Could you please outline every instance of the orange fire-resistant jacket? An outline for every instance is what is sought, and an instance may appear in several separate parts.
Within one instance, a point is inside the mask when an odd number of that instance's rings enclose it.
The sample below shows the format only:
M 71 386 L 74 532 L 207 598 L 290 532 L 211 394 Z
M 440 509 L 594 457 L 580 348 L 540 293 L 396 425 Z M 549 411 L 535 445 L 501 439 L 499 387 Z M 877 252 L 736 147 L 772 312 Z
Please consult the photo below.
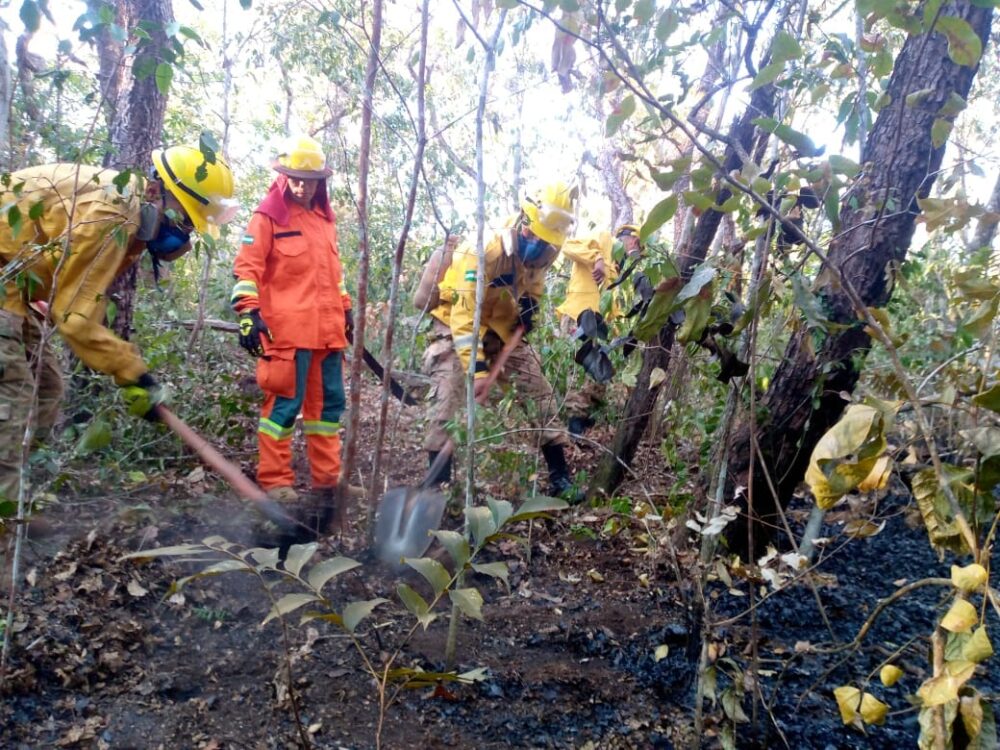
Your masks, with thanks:
M 307 209 L 289 201 L 289 224 L 281 226 L 265 214 L 255 212 L 246 230 L 234 267 L 236 279 L 232 299 L 233 308 L 241 313 L 257 307 L 274 340 L 263 340 L 265 351 L 299 349 L 343 349 L 347 347 L 344 312 L 352 307 L 344 282 L 338 248 L 335 222 L 328 220 L 321 210 Z
M 30 301 L 48 301 L 54 285 L 56 289 L 49 314 L 59 333 L 84 364 L 93 369 L 113 376 L 119 385 L 135 382 L 148 369 L 135 346 L 122 340 L 104 325 L 108 286 L 139 257 L 146 244 L 133 238 L 139 228 L 142 194 L 136 177 L 118 187 L 111 182 L 119 174 L 112 170 L 69 164 L 51 164 L 12 172 L 11 181 L 0 200 L 3 207 L 16 203 L 20 219 L 19 230 L 15 235 L 9 211 L 0 223 L 0 272 L 4 277 L 0 305 L 7 311 L 26 317 Z

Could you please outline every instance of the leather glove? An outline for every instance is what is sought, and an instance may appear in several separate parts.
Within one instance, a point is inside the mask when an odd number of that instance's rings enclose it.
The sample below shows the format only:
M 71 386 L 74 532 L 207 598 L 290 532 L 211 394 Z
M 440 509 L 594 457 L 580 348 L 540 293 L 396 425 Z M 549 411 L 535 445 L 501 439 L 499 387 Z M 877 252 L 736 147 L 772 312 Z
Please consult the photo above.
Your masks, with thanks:
M 518 316 L 518 323 L 523 329 L 525 334 L 529 333 L 533 328 L 533 317 L 538 309 L 538 302 L 529 296 L 525 295 L 519 299 L 520 310 Z
M 347 339 L 352 340 L 354 332 L 354 322 L 352 309 L 345 309 L 344 313 L 345 333 Z
M 269 341 L 273 339 L 267 326 L 261 317 L 258 309 L 253 309 L 241 314 L 239 321 L 239 345 L 254 357 L 263 357 L 265 353 L 262 344 L 261 334 L 265 335 Z
M 154 422 L 159 421 L 154 406 L 166 401 L 166 392 L 149 373 L 145 373 L 139 377 L 136 383 L 123 386 L 121 392 L 122 398 L 128 412 L 131 416 L 140 417 L 148 421 Z

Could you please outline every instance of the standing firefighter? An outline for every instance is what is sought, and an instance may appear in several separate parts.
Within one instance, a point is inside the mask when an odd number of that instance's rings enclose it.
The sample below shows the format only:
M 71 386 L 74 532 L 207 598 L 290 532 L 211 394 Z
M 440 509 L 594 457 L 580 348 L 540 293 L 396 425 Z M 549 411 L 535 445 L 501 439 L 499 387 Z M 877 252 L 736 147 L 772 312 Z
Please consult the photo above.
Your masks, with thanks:
M 568 239 L 563 245 L 562 253 L 573 264 L 564 302 L 556 310 L 561 315 L 560 329 L 564 335 L 576 335 L 581 314 L 587 311 L 599 316 L 601 308 L 601 294 L 618 279 L 621 267 L 627 259 L 634 264 L 641 254 L 637 225 L 626 224 L 618 228 L 613 237 L 609 232 L 601 232 L 590 237 Z M 581 389 L 568 389 L 565 402 L 569 432 L 574 435 L 581 435 L 594 424 L 593 411 L 604 399 L 607 381 L 597 379 L 589 372 Z M 612 318 L 617 311 L 613 300 L 608 317 Z
M 432 377 L 429 428 L 425 443 L 431 465 L 448 440 L 446 427 L 461 403 L 463 376 L 474 359 L 477 394 L 484 385 L 492 361 L 518 326 L 529 332 L 544 289 L 546 271 L 556 259 L 573 220 L 574 194 L 561 182 L 544 189 L 538 201 L 524 200 L 521 212 L 485 248 L 484 300 L 479 331 L 473 330 L 478 265 L 476 248 L 466 242 L 456 249 L 444 279 L 439 283 L 440 303 L 433 311 L 429 345 L 424 357 L 424 371 Z M 534 426 L 541 429 L 541 449 L 549 470 L 549 493 L 555 496 L 562 495 L 572 488 L 564 453 L 568 441 L 561 426 L 556 424 L 558 410 L 553 390 L 543 375 L 537 353 L 524 339 L 513 349 L 506 366 L 520 403 L 532 413 Z M 452 469 L 450 459 L 433 480 L 438 484 L 450 481 Z
M 104 323 L 108 286 L 147 249 L 155 261 L 172 261 L 188 251 L 191 232 L 217 234 L 217 227 L 231 219 L 239 207 L 233 200 L 233 179 L 227 164 L 217 159 L 211 164 L 197 148 L 178 146 L 152 152 L 155 173 L 147 180 L 100 168 L 70 164 L 52 164 L 12 172 L 1 202 L 10 208 L 0 227 L 0 278 L 3 282 L 0 315 L 0 499 L 14 500 L 18 496 L 21 449 L 37 375 L 38 379 L 37 429 L 43 434 L 53 426 L 64 389 L 59 364 L 50 347 L 42 345 L 40 311 L 47 308 L 50 321 L 73 352 L 88 367 L 113 376 L 132 415 L 146 417 L 163 395 L 135 346 L 118 338 Z M 10 220 L 16 204 L 19 221 Z
M 292 464 L 292 437 L 296 418 L 302 411 L 315 506 L 331 511 L 341 469 L 340 422 L 345 403 L 341 356 L 353 327 L 350 298 L 346 290 L 338 248 L 336 225 L 325 182 L 332 173 L 319 142 L 303 135 L 288 140 L 272 167 L 279 173 L 249 223 L 235 262 L 235 285 L 231 304 L 239 314 L 240 345 L 257 358 L 257 380 L 265 395 L 258 428 L 259 462 L 257 480 L 272 498 L 286 503 L 298 501 Z

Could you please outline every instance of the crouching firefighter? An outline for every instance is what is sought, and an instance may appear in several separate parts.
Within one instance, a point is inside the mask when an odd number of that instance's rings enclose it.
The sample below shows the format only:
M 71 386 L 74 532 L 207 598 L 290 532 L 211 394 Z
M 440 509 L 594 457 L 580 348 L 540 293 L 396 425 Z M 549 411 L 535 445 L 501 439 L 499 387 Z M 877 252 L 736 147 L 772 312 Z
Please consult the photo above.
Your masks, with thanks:
M 327 189 L 327 179 L 332 173 L 320 144 L 309 136 L 290 137 L 272 166 L 278 175 L 250 221 L 235 261 L 235 284 L 231 302 L 239 317 L 239 344 L 257 359 L 257 381 L 265 395 L 258 426 L 258 482 L 272 499 L 293 504 L 299 500 L 292 463 L 292 438 L 297 416 L 302 412 L 312 489 L 306 512 L 318 531 L 323 531 L 334 515 L 335 495 L 341 472 L 341 417 L 345 407 L 343 352 L 353 328 L 351 301 L 345 286 L 339 253 L 335 219 Z
M 473 330 L 478 262 L 476 247 L 466 242 L 457 247 L 439 288 L 439 304 L 432 311 L 432 327 L 423 362 L 424 371 L 432 380 L 425 446 L 431 466 L 448 441 L 446 426 L 460 406 L 464 389 L 464 376 L 471 360 L 475 360 L 476 396 L 481 397 L 487 374 L 496 356 L 518 326 L 528 335 L 545 286 L 545 274 L 557 257 L 572 223 L 575 192 L 557 182 L 543 190 L 537 201 L 530 199 L 523 201 L 520 213 L 485 246 L 485 291 L 479 331 Z M 553 389 L 542 373 L 539 356 L 523 337 L 511 353 L 500 380 L 512 383 L 518 401 L 531 417 L 533 426 L 540 431 L 541 450 L 549 471 L 548 494 L 561 497 L 573 490 L 564 452 L 568 442 L 563 426 L 557 423 L 558 408 Z M 433 479 L 437 485 L 451 481 L 452 468 L 450 459 Z
M 34 431 L 41 438 L 54 426 L 64 389 L 58 358 L 42 337 L 45 317 L 77 357 L 89 368 L 113 376 L 131 415 L 155 419 L 154 406 L 162 401 L 163 393 L 135 346 L 117 337 L 104 323 L 108 287 L 148 249 L 155 263 L 175 260 L 190 250 L 190 236 L 194 231 L 216 235 L 218 226 L 232 219 L 239 207 L 233 199 L 233 179 L 229 168 L 220 158 L 209 164 L 200 150 L 182 145 L 152 152 L 154 168 L 148 180 L 137 173 L 125 179 L 117 171 L 69 163 L 39 166 L 13 172 L 7 185 L 18 188 L 3 192 L 3 205 L 18 208 L 23 223 L 0 221 L 0 500 L 18 500 L 21 450 L 37 377 L 38 399 Z

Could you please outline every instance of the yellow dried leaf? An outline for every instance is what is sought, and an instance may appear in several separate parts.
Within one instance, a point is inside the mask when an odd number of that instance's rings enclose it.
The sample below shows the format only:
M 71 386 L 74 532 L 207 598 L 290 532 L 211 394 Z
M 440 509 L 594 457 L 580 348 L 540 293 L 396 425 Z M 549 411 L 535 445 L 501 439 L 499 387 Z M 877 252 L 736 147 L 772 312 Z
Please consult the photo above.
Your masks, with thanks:
M 887 454 L 878 458 L 868 475 L 858 485 L 857 490 L 860 492 L 873 492 L 885 488 L 891 475 L 892 464 L 891 459 Z
M 888 711 L 888 705 L 879 700 L 871 694 L 866 692 L 861 699 L 860 714 L 863 720 L 868 724 L 881 725 L 884 721 Z
M 970 662 L 981 663 L 993 655 L 994 651 L 985 627 L 979 627 L 974 631 L 969 639 L 962 648 L 962 656 Z
M 660 644 L 662 645 L 657 646 L 654 652 L 654 661 L 658 662 L 667 657 L 669 650 L 669 646 L 665 644 Z
M 880 672 L 880 681 L 887 687 L 892 687 L 899 679 L 903 675 L 903 671 L 895 665 L 888 664 L 883 666 Z
M 941 627 L 951 632 L 958 633 L 968 632 L 978 620 L 978 614 L 974 606 L 966 600 L 961 599 L 957 599 L 943 618 L 941 622 Z
M 662 368 L 656 367 L 650 372 L 649 388 L 653 388 L 661 384 L 666 378 L 666 373 Z
M 917 694 L 925 707 L 942 705 L 958 699 L 958 689 L 972 677 L 976 666 L 973 662 L 963 661 L 946 662 L 942 675 L 929 679 L 918 689 Z
M 975 563 L 962 567 L 952 565 L 951 570 L 951 579 L 954 586 L 965 593 L 971 593 L 977 590 L 988 581 L 988 575 L 986 569 L 981 565 Z
M 851 724 L 855 722 L 858 717 L 858 709 L 860 708 L 861 696 L 861 691 L 857 688 L 850 686 L 840 686 L 833 691 L 844 724 Z
M 820 508 L 825 509 L 831 507 L 844 495 L 853 490 L 871 474 L 886 447 L 883 412 L 871 406 L 860 404 L 851 404 L 841 419 L 823 435 L 814 448 L 805 476 Z

